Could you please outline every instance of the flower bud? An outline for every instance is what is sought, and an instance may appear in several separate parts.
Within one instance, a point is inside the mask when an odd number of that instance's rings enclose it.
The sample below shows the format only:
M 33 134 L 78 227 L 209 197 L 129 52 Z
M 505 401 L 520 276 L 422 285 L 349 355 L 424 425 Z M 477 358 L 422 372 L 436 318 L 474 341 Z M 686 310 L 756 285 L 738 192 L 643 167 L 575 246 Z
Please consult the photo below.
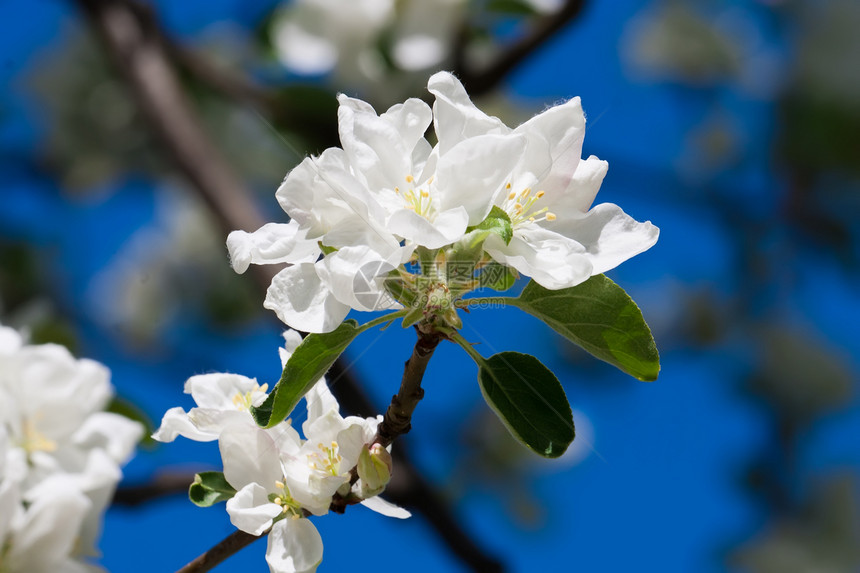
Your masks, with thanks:
M 364 445 L 360 454 L 357 468 L 358 474 L 362 482 L 362 493 L 364 497 L 370 497 L 379 493 L 383 490 L 390 480 L 392 467 L 392 459 L 390 453 L 383 447 L 379 444 L 374 444 L 369 449 L 367 445 Z

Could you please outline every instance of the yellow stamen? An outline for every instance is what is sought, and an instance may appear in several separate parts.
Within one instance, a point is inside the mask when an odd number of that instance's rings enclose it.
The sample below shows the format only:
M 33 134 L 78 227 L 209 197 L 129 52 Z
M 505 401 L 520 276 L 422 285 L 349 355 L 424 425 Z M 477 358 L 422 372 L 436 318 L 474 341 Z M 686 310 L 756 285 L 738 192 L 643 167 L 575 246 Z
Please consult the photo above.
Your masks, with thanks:
M 508 196 L 509 201 L 510 200 L 512 200 L 516 197 L 516 193 L 514 192 L 510 192 Z
M 536 193 L 536 198 L 538 199 L 542 198 L 545 194 L 545 192 L 541 190 Z
M 545 215 L 546 220 L 549 221 L 554 221 L 558 218 L 557 217 L 554 213 L 550 212 L 547 212 Z
M 512 186 L 510 182 L 506 184 L 505 189 L 511 189 L 511 185 Z
M 530 194 L 531 192 L 531 188 L 527 188 L 523 190 L 521 194 L 521 198 L 523 199 L 527 198 Z
M 425 198 L 429 197 L 429 192 L 425 190 L 422 190 L 420 191 L 421 197 Z
M 407 181 L 405 182 L 411 183 L 414 181 L 414 177 L 411 175 L 407 175 L 405 179 Z

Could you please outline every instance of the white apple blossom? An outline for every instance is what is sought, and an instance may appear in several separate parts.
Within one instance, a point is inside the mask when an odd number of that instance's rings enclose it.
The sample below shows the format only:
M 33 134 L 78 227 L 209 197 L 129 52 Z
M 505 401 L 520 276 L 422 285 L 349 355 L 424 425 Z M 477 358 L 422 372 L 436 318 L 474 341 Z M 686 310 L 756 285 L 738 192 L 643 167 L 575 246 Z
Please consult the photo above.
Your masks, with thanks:
M 38 571 L 83 572 L 100 570 L 84 560 L 99 555 L 95 545 L 100 532 L 102 516 L 121 477 L 120 465 L 128 460 L 143 431 L 141 425 L 116 414 L 103 411 L 113 393 L 107 369 L 99 363 L 84 359 L 77 360 L 64 348 L 53 344 L 29 345 L 12 329 L 0 326 L 0 571 L 12 573 Z
M 153 435 L 153 439 L 163 442 L 172 442 L 180 435 L 191 440 L 204 442 L 217 440 L 223 428 L 235 423 L 255 424 L 249 410 L 251 406 L 259 406 L 266 398 L 267 384 L 259 385 L 257 381 L 237 374 L 219 373 L 192 376 L 185 383 L 184 392 L 191 395 L 197 405 L 186 412 L 180 407 L 171 408 L 164 415 L 160 426 Z
M 267 561 L 273 573 L 315 571 L 322 558 L 323 545 L 319 533 L 306 516 L 327 514 L 336 493 L 346 496 L 353 489 L 360 492 L 360 484 L 350 486 L 351 471 L 357 464 L 363 447 L 374 438 L 378 418 L 340 417 L 338 404 L 327 388 L 325 381 L 321 379 L 305 397 L 308 417 L 302 426 L 306 439 L 302 441 L 286 421 L 266 431 L 244 424 L 230 425 L 223 430 L 219 439 L 225 478 L 238 492 L 227 502 L 227 510 L 234 526 L 256 536 L 270 529 L 267 550 Z M 405 518 L 409 513 L 378 498 L 368 498 L 361 502 L 376 511 L 392 517 Z
M 428 89 L 436 97 L 433 109 L 419 99 L 410 99 L 379 114 L 362 100 L 339 95 L 338 125 L 342 148 L 328 148 L 318 157 L 309 157 L 288 174 L 275 196 L 292 221 L 288 224 L 269 224 L 254 233 L 233 232 L 227 240 L 234 268 L 241 273 L 252 263 L 291 263 L 273 279 L 264 304 L 291 327 L 314 333 L 333 331 L 352 310 L 381 310 L 400 307 L 393 297 L 384 296 L 393 279 L 415 293 L 413 300 L 429 300 L 428 290 L 443 291 L 455 299 L 476 287 L 470 276 L 454 285 L 444 273 L 429 273 L 422 287 L 405 264 L 416 256 L 457 263 L 457 245 L 470 229 L 482 223 L 495 206 L 509 217 L 514 236 L 506 243 L 498 233 L 485 238 L 479 266 L 492 260 L 519 271 L 550 290 L 572 287 L 653 246 L 660 231 L 649 222 L 639 223 L 609 202 L 591 207 L 608 166 L 594 156 L 581 159 L 586 120 L 578 97 L 553 107 L 514 129 L 474 107 L 461 83 L 450 73 L 440 72 L 429 78 Z M 438 310 L 442 321 L 460 327 L 451 304 Z M 423 133 L 433 123 L 438 143 L 431 147 Z
M 639 223 L 627 215 L 616 205 L 607 202 L 591 207 L 609 165 L 593 156 L 585 160 L 580 159 L 586 120 L 578 97 L 547 110 L 512 130 L 496 117 L 487 116 L 473 105 L 461 83 L 451 74 L 441 71 L 430 78 L 428 89 L 435 95 L 434 118 L 439 147 L 442 151 L 463 146 L 482 147 L 488 134 L 526 142 L 517 161 L 511 163 L 503 190 L 496 194 L 494 202 L 509 215 L 513 228 L 513 238 L 508 245 L 497 235 L 490 235 L 484 249 L 497 261 L 514 268 L 550 290 L 575 286 L 592 276 L 610 270 L 625 260 L 648 249 L 657 241 L 659 230 L 649 222 Z

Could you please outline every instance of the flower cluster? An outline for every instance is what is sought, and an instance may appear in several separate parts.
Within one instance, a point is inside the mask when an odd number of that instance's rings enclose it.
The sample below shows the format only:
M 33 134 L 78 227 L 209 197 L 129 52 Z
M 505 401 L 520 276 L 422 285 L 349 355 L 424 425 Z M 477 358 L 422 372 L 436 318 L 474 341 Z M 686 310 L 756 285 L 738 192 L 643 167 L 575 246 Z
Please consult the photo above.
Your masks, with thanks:
M 28 346 L 14 329 L 0 326 L 0 571 L 7 573 L 27 573 L 41 571 L 81 572 L 101 570 L 87 562 L 87 558 L 98 556 L 95 544 L 99 534 L 101 517 L 121 477 L 120 466 L 126 462 L 143 433 L 143 426 L 122 416 L 103 411 L 113 395 L 108 373 L 103 365 L 87 359 L 76 360 L 64 347 L 51 344 Z
M 480 283 L 471 274 L 453 282 L 447 271 L 451 262 L 471 264 L 475 272 L 493 266 L 526 275 L 545 288 L 555 290 L 575 286 L 652 247 L 660 231 L 649 222 L 639 223 L 610 202 L 592 206 L 609 164 L 595 157 L 581 158 L 586 120 L 578 97 L 550 108 L 514 129 L 474 107 L 462 84 L 451 73 L 441 72 L 431 76 L 427 88 L 436 97 L 433 109 L 417 98 L 395 105 L 380 115 L 366 102 L 340 94 L 338 117 L 341 148 L 329 148 L 317 157 L 309 157 L 289 173 L 275 195 L 291 220 L 286 224 L 269 223 L 254 233 L 232 232 L 227 243 L 235 271 L 244 272 L 249 264 L 291 263 L 274 278 L 264 303 L 288 325 L 307 332 L 329 332 L 339 325 L 351 309 L 378 310 L 423 302 L 426 313 L 444 313 L 444 320 L 456 325 L 455 302 Z M 433 146 L 424 136 L 432 121 L 437 141 Z
M 191 377 L 184 387 L 198 405 L 186 413 L 180 408 L 169 409 L 153 438 L 165 442 L 173 441 L 178 435 L 197 441 L 218 441 L 226 481 L 236 492 L 226 503 L 231 522 L 239 529 L 256 536 L 270 530 L 266 558 L 273 573 L 314 572 L 322 559 L 323 546 L 319 533 L 307 517 L 327 514 L 336 495 L 350 503 L 359 503 L 388 516 L 406 518 L 410 513 L 375 496 L 383 491 L 391 476 L 391 459 L 389 451 L 372 443 L 380 418 L 341 417 L 337 401 L 321 378 L 305 396 L 308 417 L 301 426 L 303 439 L 288 420 L 265 430 L 257 426 L 250 412 L 250 407 L 262 405 L 267 396 L 267 387 L 243 376 L 232 374 L 209 374 Z M 284 365 L 301 340 L 297 333 L 290 331 L 285 334 L 287 344 L 281 355 Z

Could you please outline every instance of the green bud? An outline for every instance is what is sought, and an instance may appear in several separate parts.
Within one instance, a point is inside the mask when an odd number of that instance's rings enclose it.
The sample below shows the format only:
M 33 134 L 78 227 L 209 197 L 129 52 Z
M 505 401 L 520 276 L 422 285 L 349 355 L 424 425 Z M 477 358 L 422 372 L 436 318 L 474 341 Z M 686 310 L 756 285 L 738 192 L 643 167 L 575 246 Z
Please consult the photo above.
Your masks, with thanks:
M 362 481 L 362 494 L 364 498 L 379 494 L 383 490 L 390 480 L 392 467 L 392 459 L 390 453 L 383 447 L 379 444 L 374 444 L 369 449 L 367 445 L 363 446 L 359 459 L 357 467 L 358 474 Z

